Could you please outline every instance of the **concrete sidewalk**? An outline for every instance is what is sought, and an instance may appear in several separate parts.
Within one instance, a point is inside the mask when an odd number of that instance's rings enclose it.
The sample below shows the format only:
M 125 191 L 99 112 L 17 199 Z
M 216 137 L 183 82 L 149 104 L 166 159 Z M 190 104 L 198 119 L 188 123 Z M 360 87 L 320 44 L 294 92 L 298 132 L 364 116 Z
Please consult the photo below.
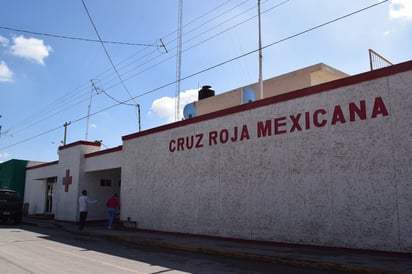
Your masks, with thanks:
M 64 229 L 69 232 L 79 234 L 158 247 L 210 254 L 270 262 L 295 266 L 354 273 L 412 273 L 412 253 L 396 253 L 320 247 L 285 244 L 281 244 L 240 240 L 235 240 L 170 233 L 139 230 L 120 227 L 116 229 L 108 230 L 104 224 L 88 224 L 83 231 L 78 230 L 78 226 L 72 223 L 60 222 L 52 220 L 44 220 L 33 218 L 24 218 L 24 223 L 33 225 Z

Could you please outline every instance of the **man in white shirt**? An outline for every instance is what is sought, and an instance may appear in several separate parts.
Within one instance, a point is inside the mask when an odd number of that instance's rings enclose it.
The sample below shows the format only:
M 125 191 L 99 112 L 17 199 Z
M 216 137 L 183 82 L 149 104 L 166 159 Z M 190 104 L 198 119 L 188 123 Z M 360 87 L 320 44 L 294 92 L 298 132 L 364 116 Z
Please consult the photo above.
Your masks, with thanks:
M 98 201 L 96 200 L 91 200 L 87 195 L 87 191 L 83 189 L 82 194 L 79 198 L 79 210 L 80 214 L 79 229 L 83 231 L 84 227 L 85 224 L 88 211 L 88 207 L 89 203 L 95 203 Z

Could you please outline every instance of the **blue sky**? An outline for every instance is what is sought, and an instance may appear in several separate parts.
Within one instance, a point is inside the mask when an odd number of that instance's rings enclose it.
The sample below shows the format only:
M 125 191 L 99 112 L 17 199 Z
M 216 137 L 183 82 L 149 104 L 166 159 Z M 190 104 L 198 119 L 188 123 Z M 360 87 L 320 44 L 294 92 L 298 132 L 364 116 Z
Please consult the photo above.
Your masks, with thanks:
M 38 161 L 53 161 L 58 159 L 57 150 L 64 137 L 64 123 L 71 122 L 67 129 L 66 142 L 102 140 L 103 148 L 115 147 L 122 144 L 121 137 L 138 131 L 137 103 L 140 107 L 141 130 L 145 130 L 174 121 L 176 88 L 176 66 L 178 15 L 178 0 L 82 0 L 68 0 L 10 1 L 2 0 L 0 6 L 0 163 L 12 159 L 22 159 Z M 412 0 L 396 0 L 388 1 L 308 32 L 295 36 L 304 31 L 380 2 L 375 0 L 261 0 L 262 18 L 263 80 L 321 62 L 352 75 L 369 71 L 368 49 L 373 49 L 394 64 L 412 60 Z M 180 95 L 181 107 L 197 99 L 197 89 L 203 85 L 211 85 L 217 94 L 258 81 L 258 37 L 257 0 L 190 0 L 183 0 L 181 72 Z M 89 14 L 104 44 L 100 43 Z

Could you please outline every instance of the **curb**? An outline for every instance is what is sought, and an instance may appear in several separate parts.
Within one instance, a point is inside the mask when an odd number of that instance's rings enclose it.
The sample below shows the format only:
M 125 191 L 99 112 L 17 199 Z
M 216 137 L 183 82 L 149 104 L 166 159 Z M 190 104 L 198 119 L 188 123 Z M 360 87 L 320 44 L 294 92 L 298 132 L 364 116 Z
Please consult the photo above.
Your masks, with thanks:
M 399 274 L 403 272 L 389 271 L 379 269 L 363 267 L 344 265 L 311 261 L 290 259 L 276 256 L 259 255 L 248 253 L 229 251 L 224 251 L 216 249 L 193 247 L 193 246 L 173 244 L 148 240 L 144 240 L 113 235 L 102 234 L 94 232 L 89 232 L 84 231 L 80 232 L 73 232 L 75 233 L 92 236 L 138 244 L 155 247 L 171 249 L 182 251 L 194 252 L 211 255 L 217 255 L 234 258 L 259 261 L 298 267 L 302 267 L 323 270 L 368 274 Z
M 53 222 L 54 223 L 52 223 L 48 221 L 41 221 L 43 220 L 38 221 L 34 221 L 26 219 L 23 219 L 22 222 L 22 224 L 33 226 L 43 227 L 52 228 L 59 228 L 59 225 Z
M 363 267 L 328 263 L 304 260 L 297 260 L 276 256 L 264 255 L 260 255 L 248 253 L 229 251 L 207 248 L 202 248 L 185 245 L 173 244 L 149 240 L 146 240 L 121 236 L 104 234 L 96 232 L 71 230 L 66 228 L 60 224 L 53 222 L 54 223 L 46 222 L 32 222 L 29 220 L 23 220 L 24 223 L 29 225 L 63 229 L 65 231 L 73 234 L 84 235 L 126 242 L 148 246 L 192 252 L 211 255 L 216 255 L 235 258 L 280 264 L 297 267 L 309 268 L 323 270 L 336 271 L 352 273 L 373 274 L 399 274 L 404 272 L 388 271 L 379 269 Z

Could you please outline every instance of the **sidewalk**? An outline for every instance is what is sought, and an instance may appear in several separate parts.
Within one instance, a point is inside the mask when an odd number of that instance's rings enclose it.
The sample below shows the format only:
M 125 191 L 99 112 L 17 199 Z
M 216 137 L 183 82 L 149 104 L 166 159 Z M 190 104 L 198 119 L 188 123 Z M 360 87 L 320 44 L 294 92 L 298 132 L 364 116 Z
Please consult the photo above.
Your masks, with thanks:
M 52 220 L 44 220 L 32 218 L 24 218 L 23 222 L 28 224 L 53 228 L 60 228 L 72 233 L 85 235 L 158 247 L 225 256 L 270 262 L 295 266 L 354 273 L 412 273 L 412 253 L 404 254 L 385 252 L 366 251 L 335 248 L 327 248 L 286 244 L 264 243 L 251 241 L 220 239 L 220 238 L 185 235 L 180 234 L 126 229 L 123 228 L 108 230 L 104 224 L 88 224 L 83 231 L 79 231 L 77 226 L 71 223 L 59 222 Z

